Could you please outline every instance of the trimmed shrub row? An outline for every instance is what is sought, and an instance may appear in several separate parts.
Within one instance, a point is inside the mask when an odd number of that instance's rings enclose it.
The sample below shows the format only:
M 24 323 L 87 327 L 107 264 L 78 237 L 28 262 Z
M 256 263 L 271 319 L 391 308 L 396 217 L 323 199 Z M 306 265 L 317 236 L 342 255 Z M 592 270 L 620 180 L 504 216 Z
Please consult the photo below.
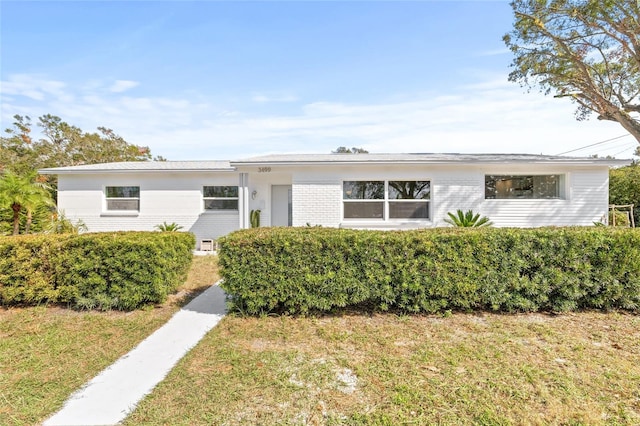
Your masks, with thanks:
M 264 228 L 238 231 L 220 239 L 220 264 L 224 290 L 228 293 L 232 310 L 247 314 L 262 314 L 272 312 L 300 313 L 329 311 L 338 308 L 358 305 L 374 309 L 432 313 L 450 310 L 486 310 L 510 312 L 549 311 L 568 311 L 580 309 L 611 309 L 640 310 L 640 230 L 580 227 L 574 228 L 501 229 L 455 229 L 451 228 L 408 231 L 365 231 L 323 228 Z
M 163 302 L 166 298 L 185 278 L 192 259 L 191 251 L 195 245 L 194 235 L 186 233 L 127 232 L 72 235 L 37 235 L 0 237 L 0 305 L 31 305 L 43 303 L 63 303 L 86 309 L 110 309 L 131 310 L 146 304 Z

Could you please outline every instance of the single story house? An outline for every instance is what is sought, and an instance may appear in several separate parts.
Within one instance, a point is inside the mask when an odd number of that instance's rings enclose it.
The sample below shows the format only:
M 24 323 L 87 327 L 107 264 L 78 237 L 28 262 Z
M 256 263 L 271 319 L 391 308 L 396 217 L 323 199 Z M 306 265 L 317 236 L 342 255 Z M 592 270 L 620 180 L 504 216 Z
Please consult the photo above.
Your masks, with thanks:
M 259 209 L 261 226 L 314 226 L 380 229 L 404 229 L 446 226 L 447 212 L 470 209 L 489 217 L 497 227 L 588 226 L 607 220 L 608 202 L 608 171 L 611 166 L 628 164 L 627 160 L 518 154 L 300 154 L 296 155 L 269 155 L 234 161 L 185 161 L 108 163 L 44 169 L 39 173 L 58 175 L 58 207 L 71 221 L 82 220 L 90 231 L 151 230 L 158 224 L 175 222 L 195 234 L 198 241 L 215 239 L 237 229 L 250 227 L 251 212 Z

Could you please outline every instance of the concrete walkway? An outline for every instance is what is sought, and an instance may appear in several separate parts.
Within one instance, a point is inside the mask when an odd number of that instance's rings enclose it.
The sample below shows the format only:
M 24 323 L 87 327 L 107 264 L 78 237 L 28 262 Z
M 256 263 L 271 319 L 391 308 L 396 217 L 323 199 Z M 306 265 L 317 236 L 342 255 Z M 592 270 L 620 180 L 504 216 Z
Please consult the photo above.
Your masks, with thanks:
M 122 421 L 136 407 L 137 403 L 157 385 L 183 356 L 203 338 L 205 334 L 217 324 L 225 314 L 225 294 L 219 286 L 214 285 L 196 298 L 178 312 L 163 326 L 143 341 L 135 348 L 102 372 L 69 398 L 62 409 L 43 423 L 46 426 L 97 425 L 113 425 Z

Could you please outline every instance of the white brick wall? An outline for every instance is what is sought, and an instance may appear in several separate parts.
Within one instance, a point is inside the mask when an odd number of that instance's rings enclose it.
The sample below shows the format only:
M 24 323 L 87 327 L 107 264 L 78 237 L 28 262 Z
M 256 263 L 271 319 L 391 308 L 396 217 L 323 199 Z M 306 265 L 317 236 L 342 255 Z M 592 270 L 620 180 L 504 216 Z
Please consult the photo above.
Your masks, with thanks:
M 222 214 L 206 213 L 199 215 L 173 215 L 169 214 L 157 215 L 140 215 L 136 217 L 74 215 L 65 213 L 67 218 L 73 221 L 82 220 L 87 226 L 89 232 L 134 231 L 155 231 L 155 226 L 165 222 L 170 224 L 174 222 L 182 226 L 184 231 L 188 231 L 194 233 L 198 242 L 203 239 L 216 239 L 233 231 L 238 229 L 238 213 L 224 213 Z
M 320 225 L 328 227 L 338 227 L 341 221 L 341 204 L 342 196 L 341 181 L 318 181 L 312 182 L 298 181 L 294 181 L 292 189 L 293 226 Z
M 82 220 L 87 226 L 90 232 L 104 232 L 125 230 L 153 231 L 155 226 L 165 222 L 170 223 L 174 222 L 182 226 L 185 231 L 193 232 L 198 242 L 203 239 L 215 239 L 239 228 L 239 217 L 237 211 L 221 212 L 203 212 L 202 187 L 206 185 L 238 185 L 238 177 L 237 173 L 186 173 L 182 174 L 156 173 L 133 174 L 129 173 L 120 174 L 84 175 L 63 175 L 59 176 L 58 207 L 72 221 Z M 128 186 L 140 186 L 140 211 L 136 214 L 119 216 L 111 212 L 105 212 L 104 199 L 104 186 Z

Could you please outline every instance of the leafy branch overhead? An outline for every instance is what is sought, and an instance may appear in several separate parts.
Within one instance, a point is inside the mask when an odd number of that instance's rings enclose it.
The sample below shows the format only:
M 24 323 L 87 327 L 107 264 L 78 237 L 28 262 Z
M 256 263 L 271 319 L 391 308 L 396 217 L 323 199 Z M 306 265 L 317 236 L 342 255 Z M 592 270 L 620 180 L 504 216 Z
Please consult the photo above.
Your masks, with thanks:
M 143 161 L 151 159 L 151 153 L 148 147 L 131 144 L 112 130 L 104 127 L 97 127 L 98 132 L 85 132 L 79 128 L 65 122 L 59 117 L 48 114 L 38 118 L 37 126 L 41 128 L 42 138 L 35 140 L 32 136 L 33 126 L 29 116 L 14 115 L 13 127 L 5 130 L 5 134 L 0 139 L 0 170 L 9 169 L 20 175 L 25 175 L 35 169 L 49 167 L 55 167 L 123 161 Z
M 640 3 L 636 0 L 512 0 L 511 5 L 515 15 L 514 29 L 502 39 L 514 54 L 509 80 L 528 87 L 539 86 L 546 95 L 552 93 L 557 97 L 568 97 L 578 105 L 576 116 L 579 121 L 595 111 L 599 119 L 617 122 L 640 142 Z

